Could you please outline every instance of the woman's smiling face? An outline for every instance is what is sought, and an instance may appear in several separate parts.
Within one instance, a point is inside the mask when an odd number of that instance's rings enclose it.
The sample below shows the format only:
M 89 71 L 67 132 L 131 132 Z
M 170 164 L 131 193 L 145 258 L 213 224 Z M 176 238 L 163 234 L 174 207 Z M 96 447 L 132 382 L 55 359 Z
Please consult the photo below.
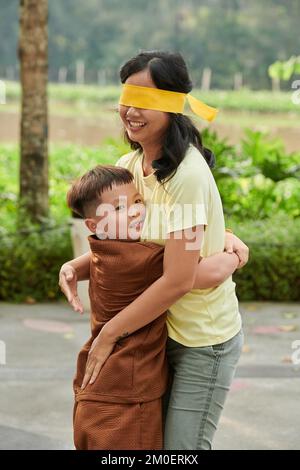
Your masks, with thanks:
M 161 144 L 170 122 L 169 113 L 158 111 L 119 105 L 119 113 L 129 138 L 131 140 L 139 143 L 142 147 L 146 145 Z M 125 84 L 147 87 L 157 88 L 152 79 L 149 70 L 145 69 L 143 71 L 133 74 L 126 80 Z

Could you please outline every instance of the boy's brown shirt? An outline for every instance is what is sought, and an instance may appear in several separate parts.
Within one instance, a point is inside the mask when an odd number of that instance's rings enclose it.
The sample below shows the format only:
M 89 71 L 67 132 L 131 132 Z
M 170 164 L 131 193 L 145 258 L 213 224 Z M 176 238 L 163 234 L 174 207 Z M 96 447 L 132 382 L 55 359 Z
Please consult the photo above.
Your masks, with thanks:
M 163 257 L 164 247 L 151 242 L 145 242 L 125 240 L 100 240 L 94 235 L 88 237 L 92 254 L 91 256 L 89 292 L 91 305 L 91 326 L 92 336 L 79 353 L 77 364 L 77 372 L 73 382 L 76 400 L 91 400 L 120 403 L 134 403 L 154 400 L 162 396 L 166 389 L 168 374 L 165 347 L 167 337 L 166 312 L 149 324 L 129 336 L 118 341 L 112 353 L 103 366 L 94 384 L 86 386 L 84 390 L 79 389 L 83 380 L 88 353 L 92 343 L 101 330 L 105 323 L 127 306 L 163 274 Z

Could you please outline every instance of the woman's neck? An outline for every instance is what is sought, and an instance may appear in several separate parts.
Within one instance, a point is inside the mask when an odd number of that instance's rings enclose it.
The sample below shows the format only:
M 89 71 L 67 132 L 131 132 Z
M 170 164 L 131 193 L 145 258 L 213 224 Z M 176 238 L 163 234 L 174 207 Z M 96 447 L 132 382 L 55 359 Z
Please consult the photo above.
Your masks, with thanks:
M 144 176 L 146 176 L 152 173 L 153 172 L 152 163 L 155 160 L 159 158 L 159 156 L 161 149 L 161 145 L 153 145 L 149 146 L 145 145 L 146 146 L 142 146 L 143 152 L 143 168 Z

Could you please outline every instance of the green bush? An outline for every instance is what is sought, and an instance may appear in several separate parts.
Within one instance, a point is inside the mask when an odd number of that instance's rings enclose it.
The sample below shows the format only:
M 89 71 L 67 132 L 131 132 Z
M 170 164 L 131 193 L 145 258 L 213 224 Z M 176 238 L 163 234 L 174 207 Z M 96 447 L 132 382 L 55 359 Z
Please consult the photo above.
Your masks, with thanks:
M 2 238 L 0 246 L 0 299 L 12 302 L 30 301 L 28 300 L 41 301 L 58 299 L 61 295 L 58 283 L 58 273 L 61 265 L 67 260 L 72 258 L 72 251 L 69 227 L 64 227 L 57 229 L 51 229 L 40 231 L 35 227 L 37 231 L 29 234 L 16 234 Z
M 277 216 L 271 219 L 262 221 L 248 221 L 240 222 L 231 219 L 227 220 L 227 226 L 231 227 L 237 235 L 243 239 L 250 249 L 250 261 L 242 270 L 235 271 L 234 280 L 237 284 L 237 294 L 240 301 L 259 300 L 288 301 L 300 301 L 300 221 Z M 28 235 L 18 235 L 3 239 L 0 245 L 0 300 L 19 302 L 32 299 L 36 301 L 55 300 L 62 297 L 58 284 L 58 273 L 61 265 L 72 257 L 70 233 L 68 226 L 63 226 L 59 229 L 50 227 L 45 231 L 32 233 Z
M 206 129 L 203 133 L 203 140 L 206 147 L 211 148 L 216 156 L 216 166 L 213 171 L 222 199 L 225 215 L 240 218 L 241 220 L 249 218 L 254 220 L 268 218 L 277 212 L 292 217 L 300 217 L 300 152 L 295 152 L 288 154 L 285 150 L 281 140 L 271 139 L 263 133 L 247 130 L 240 146 L 230 146 L 225 139 L 220 139 L 215 132 L 211 132 Z
M 269 140 L 264 134 L 259 132 L 247 131 L 240 147 L 234 147 L 228 144 L 225 139 L 220 139 L 215 132 L 204 130 L 203 135 L 204 144 L 213 150 L 216 156 L 216 166 L 213 171 L 221 196 L 226 217 L 233 217 L 241 219 L 263 219 L 271 217 L 274 213 L 281 213 L 294 218 L 300 216 L 300 153 L 286 153 L 281 141 Z M 129 151 L 128 146 L 120 140 L 108 139 L 101 148 L 90 148 L 73 145 L 51 146 L 49 159 L 50 165 L 49 175 L 51 219 L 62 221 L 70 214 L 65 202 L 65 196 L 72 180 L 76 178 L 97 164 L 113 163 L 123 154 Z M 18 152 L 16 146 L 0 146 L 0 213 L 1 225 L 0 232 L 13 232 L 15 228 L 16 204 L 18 188 Z
M 203 137 L 206 146 L 213 149 L 216 155 L 217 163 L 214 173 L 222 198 L 227 226 L 231 227 L 250 247 L 250 260 L 247 266 L 234 274 L 239 300 L 275 300 L 300 301 L 300 189 L 299 174 L 300 156 L 296 152 L 287 156 L 280 142 L 269 141 L 263 134 L 247 132 L 244 140 L 239 148 L 232 147 L 214 133 L 205 131 Z M 61 294 L 57 284 L 58 272 L 61 264 L 72 257 L 69 222 L 70 213 L 66 205 L 65 196 L 72 180 L 97 164 L 114 163 L 117 158 L 128 151 L 128 146 L 122 142 L 109 139 L 102 148 L 85 148 L 73 145 L 50 147 L 50 202 L 51 208 L 50 219 L 44 227 L 34 227 L 23 224 L 24 233 L 17 232 L 18 152 L 16 146 L 0 146 L 0 220 L 0 299 L 10 301 L 23 301 L 29 298 L 39 301 L 59 298 Z
M 271 218 L 264 220 L 245 220 L 241 221 L 227 220 L 227 226 L 233 229 L 236 235 L 240 237 L 249 247 L 250 251 L 250 256 L 248 264 L 243 268 L 235 272 L 233 278 L 237 285 L 237 292 L 239 299 L 244 301 L 253 300 L 296 301 L 300 301 L 300 219 L 292 219 L 283 215 L 276 215 Z
M 75 145 L 51 145 L 49 155 L 49 186 L 50 218 L 60 223 L 64 223 L 65 220 L 70 214 L 66 204 L 66 194 L 72 181 L 77 178 L 97 164 L 113 164 L 122 155 L 128 152 L 128 146 L 121 141 L 116 141 L 113 139 L 107 139 L 101 148 L 96 148 L 82 147 Z M 18 178 L 19 154 L 16 146 L 8 145 L 0 145 L 0 165 L 1 169 L 0 178 L 0 236 L 6 233 L 11 233 L 15 231 L 17 210 Z

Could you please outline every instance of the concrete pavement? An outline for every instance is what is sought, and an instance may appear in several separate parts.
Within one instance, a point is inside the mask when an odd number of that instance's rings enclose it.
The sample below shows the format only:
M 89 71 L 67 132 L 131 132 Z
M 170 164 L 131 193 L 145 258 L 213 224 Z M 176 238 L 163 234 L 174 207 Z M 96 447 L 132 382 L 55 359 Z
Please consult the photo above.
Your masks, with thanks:
M 89 336 L 89 321 L 88 314 L 81 316 L 72 311 L 65 302 L 32 305 L 0 303 L 0 449 L 73 449 L 72 434 L 72 409 L 73 405 L 72 384 L 77 352 Z M 300 360 L 300 356 L 292 346 L 295 340 L 300 340 L 300 304 L 266 303 L 251 302 L 240 304 L 246 340 L 243 355 L 216 435 L 214 449 L 300 449 L 300 365 L 293 363 L 292 354 Z

